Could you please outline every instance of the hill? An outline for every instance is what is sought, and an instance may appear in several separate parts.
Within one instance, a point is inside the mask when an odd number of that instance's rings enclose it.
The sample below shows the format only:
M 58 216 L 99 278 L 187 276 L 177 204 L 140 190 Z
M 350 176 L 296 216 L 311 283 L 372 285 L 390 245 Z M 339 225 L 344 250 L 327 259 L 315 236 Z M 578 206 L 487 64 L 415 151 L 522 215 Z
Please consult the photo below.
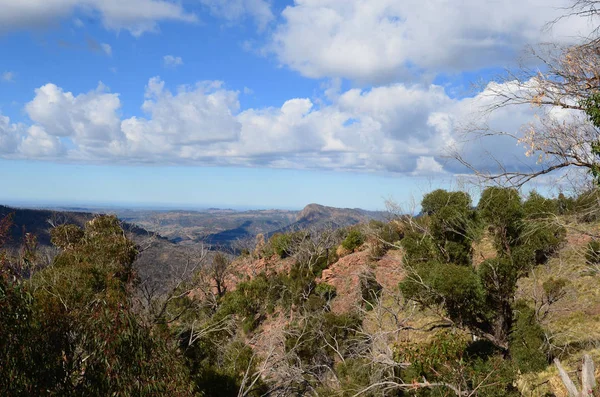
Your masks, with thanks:
M 241 373 L 250 373 L 260 386 L 259 395 L 308 395 L 307 387 L 316 389 L 320 395 L 401 395 L 404 390 L 420 395 L 451 395 L 442 390 L 426 390 L 432 388 L 464 390 L 479 396 L 566 396 L 552 360 L 557 357 L 574 376 L 583 353 L 599 360 L 600 295 L 597 288 L 600 258 L 590 256 L 589 243 L 600 234 L 600 216 L 581 218 L 575 205 L 570 211 L 557 200 L 547 199 L 533 192 L 524 199 L 513 189 L 488 188 L 475 208 L 462 192 L 433 191 L 422 200 L 426 215 L 410 219 L 399 218 L 385 222 L 368 222 L 375 214 L 353 209 L 339 209 L 310 204 L 283 228 L 291 232 L 257 241 L 254 249 L 243 250 L 238 258 L 214 252 L 201 264 L 191 244 L 177 244 L 140 229 L 126 232 L 144 248 L 134 265 L 144 277 L 141 286 L 134 277 L 120 279 L 121 272 L 111 270 L 98 279 L 97 275 L 123 260 L 117 242 L 124 240 L 120 228 L 106 228 L 116 239 L 104 240 L 105 235 L 94 230 L 65 250 L 56 266 L 41 266 L 32 278 L 24 277 L 40 295 L 37 303 L 72 295 L 69 291 L 91 291 L 93 303 L 106 290 L 95 286 L 104 279 L 133 280 L 130 287 L 120 290 L 131 294 L 117 306 L 132 304 L 131 312 L 150 333 L 152 328 L 161 341 L 170 340 L 172 350 L 153 356 L 193 361 L 197 387 L 212 396 L 229 386 L 231 396 L 246 387 Z M 44 221 L 71 216 L 83 222 L 94 214 L 60 214 L 44 211 L 9 209 L 20 222 L 18 230 L 36 227 L 44 233 Z M 66 288 L 59 294 L 43 295 L 49 281 Z M 209 210 L 222 217 L 241 215 L 231 210 Z M 80 310 L 84 330 L 90 311 Z M 502 241 L 507 230 L 513 233 L 510 241 Z M 238 229 L 248 230 L 252 223 L 242 223 Z M 84 274 L 89 284 L 77 284 Z M 102 329 L 115 322 L 111 315 Z M 58 300 L 51 307 L 67 307 Z M 172 278 L 189 270 L 188 277 Z M 501 331 L 487 332 L 502 323 Z M 81 298 L 75 293 L 71 305 Z M 389 382 L 396 390 L 384 389 Z M 189 216 L 186 211 L 173 216 Z M 47 316 L 45 309 L 36 315 Z M 363 393 L 381 387 L 374 393 Z
M 158 284 L 164 283 L 184 266 L 189 253 L 184 247 L 180 247 L 156 233 L 151 232 L 137 225 L 127 222 L 122 222 L 122 227 L 131 239 L 141 247 L 141 251 L 136 260 L 134 265 L 143 281 Z M 22 240 L 26 233 L 30 233 L 36 236 L 40 247 L 51 259 L 55 253 L 51 248 L 50 233 L 51 227 L 66 224 L 72 224 L 82 227 L 99 214 L 90 212 L 66 211 L 59 211 L 44 209 L 29 209 L 0 206 L 0 219 L 10 215 L 12 224 L 6 247 L 15 249 L 21 245 Z
M 253 240 L 258 234 L 271 235 L 275 233 L 314 227 L 321 228 L 327 226 L 339 228 L 366 222 L 372 219 L 384 219 L 387 213 L 369 211 L 358 209 L 347 209 L 328 207 L 316 204 L 309 204 L 302 211 L 282 210 L 261 210 L 239 211 L 228 209 L 209 209 L 205 211 L 177 211 L 119 210 L 115 212 L 123 221 L 136 224 L 145 229 L 159 234 L 178 244 L 191 245 L 201 242 L 221 247 L 229 247 L 238 240 Z
M 49 231 L 53 224 L 58 225 L 67 223 L 82 226 L 88 221 L 92 219 L 94 214 L 87 212 L 71 212 L 46 210 L 14 208 L 6 206 L 0 206 L 0 219 L 10 215 L 12 220 L 12 226 L 10 230 L 10 237 L 7 243 L 10 247 L 19 245 L 22 238 L 26 233 L 31 233 L 37 236 L 38 241 L 41 245 L 50 246 L 50 235 Z
M 325 206 L 313 203 L 308 205 L 296 215 L 296 221 L 282 229 L 278 230 L 282 232 L 312 228 L 316 228 L 320 229 L 326 227 L 331 227 L 335 229 L 351 226 L 361 223 L 366 223 L 373 219 L 378 220 L 385 220 L 388 215 L 386 212 L 370 211 L 360 209 L 338 208 Z
M 399 283 L 407 277 L 404 249 L 395 246 L 378 259 L 371 255 L 372 242 L 368 241 L 355 252 L 344 254 L 331 263 L 314 280 L 315 285 L 329 285 L 335 292 L 328 305 L 328 310 L 339 317 L 359 312 L 364 315 L 362 332 L 379 344 L 376 360 L 394 362 L 393 348 L 404 345 L 409 346 L 420 345 L 444 335 L 446 326 L 437 313 L 409 303 L 398 290 Z M 600 359 L 600 295 L 598 291 L 598 271 L 587 263 L 584 254 L 591 235 L 600 232 L 600 222 L 589 224 L 572 223 L 566 236 L 566 241 L 547 263 L 536 267 L 519 282 L 516 292 L 517 297 L 526 301 L 541 312 L 541 323 L 558 351 L 554 353 L 574 375 L 581 366 L 581 358 L 584 353 L 590 354 L 596 362 Z M 286 274 L 293 268 L 294 258 L 267 257 L 240 257 L 233 264 L 231 288 L 257 278 L 262 274 Z M 545 369 L 521 374 L 515 382 L 519 395 L 567 397 L 567 392 L 554 365 L 549 362 Z M 265 316 L 262 324 L 254 331 L 252 343 L 256 353 L 276 363 L 286 354 L 283 348 L 276 354 L 272 352 L 273 342 L 282 336 L 297 320 L 277 312 L 274 316 Z M 368 274 L 372 274 L 375 284 L 382 289 L 372 308 L 365 309 L 365 300 L 360 291 L 364 288 L 361 279 Z M 487 259 L 494 257 L 490 236 L 486 235 L 480 240 L 473 243 L 474 253 Z M 553 303 L 542 297 L 550 281 L 565 280 L 565 288 Z M 278 369 L 275 365 L 273 370 L 268 370 L 266 376 L 278 379 Z M 470 338 L 470 334 L 456 331 L 457 338 Z M 312 207 L 308 212 L 308 217 L 313 216 Z M 475 261 L 476 266 L 482 263 L 480 259 Z M 595 375 L 600 376 L 600 368 Z

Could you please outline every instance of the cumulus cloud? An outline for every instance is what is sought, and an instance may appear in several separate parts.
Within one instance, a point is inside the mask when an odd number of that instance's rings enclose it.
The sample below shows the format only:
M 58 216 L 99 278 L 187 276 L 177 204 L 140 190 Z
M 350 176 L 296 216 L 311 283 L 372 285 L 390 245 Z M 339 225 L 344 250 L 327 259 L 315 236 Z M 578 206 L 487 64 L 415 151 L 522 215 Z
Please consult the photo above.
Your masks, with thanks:
M 96 146 L 100 148 L 108 142 L 122 137 L 120 126 L 121 120 L 118 113 L 121 105 L 118 94 L 109 93 L 107 87 L 100 83 L 96 89 L 88 93 L 82 94 L 76 96 L 53 84 L 47 84 L 35 90 L 35 98 L 25 106 L 26 113 L 33 122 L 43 128 L 47 134 L 57 137 L 69 137 L 78 146 L 83 148 Z
M 375 0 L 295 0 L 293 5 L 286 7 L 282 13 L 283 21 L 274 32 L 270 48 L 282 63 L 310 78 L 346 78 L 369 83 L 378 83 L 410 78 L 421 72 L 453 72 L 500 65 L 510 62 L 526 43 L 536 44 L 549 34 L 542 30 L 546 23 L 563 14 L 565 7 L 572 3 L 568 0 L 534 0 L 525 2 L 516 0 L 485 2 L 474 0 L 455 2 L 444 0 L 419 1 Z M 589 31 L 586 21 L 579 19 L 564 19 L 553 28 L 554 35 L 569 39 Z
M 211 151 L 210 146 L 234 141 L 239 138 L 240 125 L 234 115 L 239 110 L 238 93 L 223 89 L 221 82 L 202 82 L 190 87 L 181 87 L 175 95 L 164 88 L 164 82 L 156 77 L 150 80 L 146 90 L 146 99 L 142 107 L 149 118 L 130 118 L 122 121 L 121 128 L 125 138 L 122 145 L 125 150 L 123 154 L 145 159 L 160 158 L 175 162 L 193 158 L 205 157 Z
M 196 21 L 196 17 L 192 14 L 186 12 L 179 3 L 165 0 L 24 0 L 0 0 L 0 32 L 33 28 L 50 25 L 79 11 L 99 18 L 105 28 L 116 31 L 127 30 L 136 37 L 146 32 L 156 30 L 160 21 L 169 20 L 192 22 Z
M 48 158 L 54 159 L 60 156 L 64 151 L 62 143 L 58 137 L 48 134 L 43 127 L 36 125 L 29 127 L 19 146 L 19 150 L 24 156 L 41 159 Z
M 121 99 L 101 83 L 92 91 L 76 95 L 53 84 L 47 84 L 37 89 L 34 97 L 24 108 L 31 121 L 30 125 L 17 125 L 0 116 L 0 152 L 2 156 L 38 159 L 61 157 L 67 160 L 79 162 L 108 162 L 247 166 L 393 172 L 414 175 L 434 175 L 447 172 L 462 173 L 464 169 L 444 159 L 450 148 L 459 148 L 476 166 L 489 167 L 495 164 L 485 153 L 489 150 L 516 167 L 532 161 L 524 156 L 524 148 L 516 145 L 513 139 L 496 138 L 483 142 L 464 142 L 461 134 L 462 126 L 491 101 L 489 88 L 473 98 L 451 99 L 440 86 L 394 84 L 365 90 L 353 89 L 338 93 L 329 103 L 317 103 L 308 98 L 293 98 L 276 107 L 241 109 L 239 100 L 240 92 L 227 89 L 220 81 L 207 81 L 170 90 L 159 77 L 149 79 L 141 108 L 143 116 L 123 117 Z M 527 107 L 500 110 L 487 119 L 490 128 L 518 133 L 522 124 L 533 119 L 533 111 Z M 496 92 L 499 86 L 489 86 Z
M 515 82 L 497 83 L 491 81 L 483 91 L 472 97 L 456 101 L 450 106 L 435 113 L 430 116 L 429 123 L 435 130 L 436 135 L 452 134 L 455 138 L 451 151 L 459 151 L 464 159 L 477 169 L 492 172 L 500 171 L 500 165 L 508 170 L 524 169 L 537 167 L 535 158 L 525 156 L 525 147 L 510 136 L 498 133 L 500 132 L 523 137 L 524 126 L 537 122 L 537 112 L 543 110 L 525 105 L 500 107 L 490 113 L 486 111 L 499 102 L 496 93 L 507 92 L 515 92 L 523 86 Z M 459 173 L 469 171 L 456 162 L 448 162 L 445 167 L 450 171 Z M 485 139 L 481 139 L 482 134 L 486 134 Z
M 183 65 L 183 60 L 181 57 L 177 57 L 172 55 L 167 55 L 163 57 L 163 63 L 165 67 L 169 67 L 173 68 L 178 66 Z
M 261 30 L 265 28 L 267 24 L 274 20 L 274 16 L 271 10 L 271 7 L 268 1 L 262 0 L 199 0 L 204 6 L 208 7 L 213 15 L 223 18 L 230 22 L 236 22 L 247 16 L 248 16 L 254 19 L 257 25 Z
M 10 155 L 14 154 L 18 144 L 18 138 L 22 133 L 23 127 L 15 124 L 11 124 L 10 119 L 0 114 L 0 155 Z
M 413 174 L 419 176 L 426 175 L 433 175 L 437 174 L 444 173 L 443 166 L 437 161 L 436 161 L 434 157 L 428 156 L 421 156 L 417 159 L 415 171 L 414 169 Z
M 183 162 L 210 156 L 218 156 L 223 154 L 216 146 L 238 140 L 241 128 L 236 116 L 239 111 L 238 92 L 223 89 L 221 82 L 201 82 L 191 86 L 181 86 L 175 94 L 164 88 L 164 81 L 154 77 L 148 83 L 142 109 L 148 117 L 122 118 L 121 113 L 121 102 L 118 94 L 112 93 L 101 83 L 92 91 L 76 95 L 53 84 L 47 84 L 35 90 L 35 97 L 24 108 L 32 123 L 29 127 L 12 124 L 7 117 L 0 117 L 0 151 L 5 157 L 42 158 L 62 155 L 67 159 L 84 162 L 92 161 Z

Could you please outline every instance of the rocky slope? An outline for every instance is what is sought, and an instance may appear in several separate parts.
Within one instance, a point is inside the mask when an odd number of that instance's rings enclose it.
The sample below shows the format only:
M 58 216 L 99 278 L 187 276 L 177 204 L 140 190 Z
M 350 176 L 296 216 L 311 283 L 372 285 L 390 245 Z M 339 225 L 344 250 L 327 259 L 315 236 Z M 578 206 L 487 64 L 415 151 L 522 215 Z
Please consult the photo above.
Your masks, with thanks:
M 596 362 L 600 361 L 600 269 L 593 270 L 586 262 L 584 252 L 590 237 L 582 234 L 579 227 L 568 232 L 567 241 L 560 251 L 545 265 L 540 265 L 526 278 L 520 281 L 517 297 L 527 300 L 535 308 L 544 303 L 536 300 L 542 295 L 545 281 L 561 278 L 567 280 L 564 296 L 550 307 L 542 322 L 552 342 L 565 347 L 558 355 L 568 370 L 575 372 L 580 365 L 580 361 L 584 352 L 590 353 Z M 360 275 L 371 271 L 382 288 L 381 305 L 365 313 L 365 325 L 382 337 L 381 345 L 385 355 L 390 346 L 410 340 L 422 340 L 431 336 L 421 330 L 438 321 L 433 313 L 424 312 L 408 302 L 403 301 L 397 290 L 398 283 L 405 277 L 401 250 L 390 250 L 382 258 L 374 260 L 370 256 L 367 243 L 357 252 L 345 255 L 322 272 L 322 276 L 315 281 L 323 283 L 336 287 L 337 295 L 331 303 L 332 312 L 342 313 L 361 309 Z M 559 397 L 567 397 L 567 393 L 554 366 L 548 365 L 547 370 L 522 376 L 517 385 L 523 395 L 534 396 L 553 395 Z M 236 262 L 238 278 L 231 281 L 244 280 L 262 272 L 285 271 L 293 264 L 293 259 L 264 258 L 257 260 L 246 258 Z M 271 346 L 293 318 L 279 315 L 268 319 L 254 335 L 252 345 L 260 351 L 261 347 Z M 474 246 L 476 267 L 483 259 L 491 257 L 490 240 L 485 238 Z M 600 233 L 600 225 L 589 225 L 587 232 Z M 303 216 L 310 217 L 318 208 L 312 207 Z M 397 331 L 398 321 L 406 331 Z M 600 376 L 600 368 L 596 368 L 596 377 Z

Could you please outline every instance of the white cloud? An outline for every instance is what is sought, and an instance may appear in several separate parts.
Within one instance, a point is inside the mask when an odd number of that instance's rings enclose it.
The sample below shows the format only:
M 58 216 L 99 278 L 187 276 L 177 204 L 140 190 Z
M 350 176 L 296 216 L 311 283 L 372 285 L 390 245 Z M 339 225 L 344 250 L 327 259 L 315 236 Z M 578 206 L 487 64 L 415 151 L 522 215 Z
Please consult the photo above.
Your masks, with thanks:
M 19 146 L 20 153 L 31 158 L 57 158 L 62 154 L 64 150 L 61 142 L 59 138 L 51 135 L 46 132 L 43 127 L 36 125 L 29 127 L 26 134 L 23 138 Z
M 8 71 L 1 73 L 0 80 L 2 80 L 4 82 L 13 82 L 15 77 L 15 74 L 12 72 Z
M 271 10 L 271 7 L 268 1 L 262 0 L 199 0 L 203 5 L 209 8 L 212 14 L 218 17 L 223 18 L 230 22 L 236 22 L 247 16 L 253 17 L 260 30 L 265 28 L 267 24 L 274 20 L 274 16 Z
M 11 124 L 10 119 L 0 114 L 0 155 L 10 155 L 14 153 L 17 147 L 18 143 L 18 139 L 22 132 L 23 127 L 15 124 Z
M 102 50 L 106 55 L 111 56 L 112 56 L 112 48 L 109 44 L 103 43 L 99 45 L 100 46 Z
M 146 100 L 141 108 L 151 117 L 147 119 L 134 117 L 122 121 L 121 126 L 125 139 L 124 144 L 128 154 L 141 158 L 154 156 L 174 161 L 179 161 L 196 156 L 201 157 L 205 155 L 210 144 L 231 142 L 238 139 L 240 126 L 233 115 L 239 110 L 238 93 L 222 89 L 220 82 L 203 82 L 191 87 L 181 87 L 177 93 L 173 94 L 164 88 L 164 82 L 156 77 L 150 80 L 146 92 Z
M 517 51 L 526 43 L 536 44 L 543 39 L 549 39 L 543 26 L 565 12 L 564 7 L 571 4 L 570 0 L 494 1 L 467 0 L 463 1 L 427 0 L 295 0 L 294 4 L 285 8 L 282 13 L 283 19 L 273 35 L 270 50 L 276 54 L 280 62 L 310 78 L 339 77 L 370 83 L 378 83 L 411 78 L 422 72 L 453 72 L 500 65 L 513 61 Z M 572 38 L 589 30 L 591 21 L 567 19 L 558 23 L 553 30 L 555 35 Z
M 437 161 L 436 161 L 434 157 L 428 156 L 421 156 L 417 159 L 415 171 L 413 171 L 413 175 L 420 175 L 418 176 L 426 175 L 430 175 L 444 173 L 443 166 Z
M 93 16 L 98 16 L 105 28 L 116 31 L 129 30 L 135 37 L 147 32 L 156 30 L 159 22 L 165 20 L 172 20 L 190 22 L 196 21 L 196 17 L 192 14 L 186 12 L 181 5 L 175 2 L 163 0 L 29 0 L 0 0 L 0 32 L 42 27 L 47 26 L 71 15 L 77 11 Z M 75 25 L 79 26 L 76 18 Z
M 174 94 L 164 88 L 164 83 L 157 77 L 149 81 L 142 109 L 149 117 L 134 117 L 123 119 L 120 115 L 121 103 L 118 94 L 110 93 L 102 83 L 94 90 L 84 94 L 74 95 L 53 84 L 47 84 L 35 90 L 35 98 L 24 107 L 33 124 L 28 128 L 11 125 L 9 118 L 0 118 L 0 151 L 6 156 L 19 156 L 27 158 L 43 158 L 63 154 L 66 158 L 77 161 L 100 161 L 179 162 L 206 157 L 212 146 L 238 140 L 241 126 L 234 115 L 239 112 L 238 92 L 224 90 L 220 82 L 202 82 L 192 86 L 182 87 Z M 22 142 L 17 148 L 16 142 Z
M 36 97 L 24 107 L 29 118 L 47 134 L 53 137 L 69 138 L 81 152 L 89 152 L 93 156 L 100 156 L 107 153 L 109 143 L 123 140 L 123 135 L 120 129 L 121 120 L 119 116 L 120 104 L 119 96 L 108 92 L 107 88 L 100 83 L 97 89 L 88 93 L 75 96 L 71 93 L 65 91 L 53 84 L 46 84 L 35 91 Z
M 491 82 L 483 91 L 471 98 L 466 98 L 455 102 L 450 106 L 440 109 L 430 115 L 428 122 L 434 129 L 437 136 L 451 135 L 454 139 L 451 150 L 458 150 L 464 158 L 477 169 L 492 172 L 499 171 L 499 164 L 511 170 L 535 167 L 537 159 L 525 156 L 526 147 L 516 142 L 513 138 L 493 133 L 502 132 L 522 136 L 523 132 L 523 126 L 529 123 L 536 122 L 536 112 L 541 110 L 526 105 L 501 107 L 490 113 L 485 110 L 492 108 L 492 103 L 498 103 L 494 93 L 505 91 L 515 92 L 517 88 L 516 82 L 509 82 L 501 84 Z M 449 162 L 444 166 L 452 172 L 470 172 L 456 162 Z M 490 135 L 481 140 L 481 130 L 473 131 L 474 127 L 486 128 Z
M 479 167 L 493 166 L 495 161 L 485 154 L 488 149 L 513 167 L 532 160 L 524 157 L 524 148 L 515 145 L 512 139 L 492 139 L 485 143 L 463 143 L 459 128 L 490 101 L 488 89 L 474 97 L 460 100 L 449 98 L 441 87 L 398 84 L 376 87 L 368 90 L 352 89 L 334 95 L 328 104 L 317 104 L 309 98 L 292 98 L 279 107 L 253 108 L 240 111 L 239 92 L 226 89 L 221 82 L 211 81 L 180 87 L 175 91 L 168 90 L 160 77 L 149 79 L 142 107 L 144 117 L 121 117 L 121 98 L 101 84 L 93 91 L 76 95 L 50 83 L 40 87 L 24 109 L 32 122 L 28 126 L 11 124 L 7 117 L 0 117 L 0 151 L 3 157 L 52 158 L 60 155 L 69 160 L 80 162 L 118 162 L 276 167 L 389 172 L 413 175 L 431 175 L 443 173 L 463 173 L 464 169 L 444 160 L 449 148 L 458 147 Z M 522 124 L 532 120 L 533 111 L 527 107 L 498 110 L 488 120 L 490 127 L 518 133 Z
M 165 67 L 173 67 L 173 68 L 178 66 L 183 65 L 183 60 L 181 57 L 177 57 L 172 55 L 167 55 L 163 57 L 163 63 Z

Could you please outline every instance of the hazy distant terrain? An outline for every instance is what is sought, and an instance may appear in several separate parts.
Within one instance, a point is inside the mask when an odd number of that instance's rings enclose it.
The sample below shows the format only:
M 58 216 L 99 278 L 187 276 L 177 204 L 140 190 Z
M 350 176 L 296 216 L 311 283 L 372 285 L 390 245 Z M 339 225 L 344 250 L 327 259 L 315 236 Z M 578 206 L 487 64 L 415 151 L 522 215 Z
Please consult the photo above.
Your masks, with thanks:
M 74 224 L 81 227 L 94 216 L 91 212 L 78 212 L 56 211 L 44 209 L 26 209 L 9 207 L 0 205 L 0 218 L 10 215 L 13 226 L 10 231 L 10 237 L 6 244 L 17 246 L 20 244 L 21 240 L 25 233 L 32 233 L 37 236 L 38 242 L 43 245 L 50 245 L 50 235 L 49 231 L 52 225 L 69 224 Z
M 83 208 L 70 209 L 25 209 L 0 206 L 0 216 L 13 213 L 12 243 L 18 244 L 25 232 L 35 234 L 42 245 L 50 245 L 50 236 L 49 231 L 52 226 L 67 223 L 82 226 L 96 214 L 101 213 L 116 214 L 124 223 L 125 229 L 132 233 L 136 242 L 146 240 L 152 235 L 157 242 L 189 246 L 204 243 L 216 247 L 229 248 L 236 240 L 253 239 L 258 234 L 271 235 L 275 233 L 314 227 L 320 228 L 327 227 L 339 228 L 367 222 L 372 219 L 386 219 L 386 213 L 356 209 L 348 209 L 329 207 L 316 204 L 309 204 L 302 211 L 284 210 L 257 210 L 239 211 L 228 209 L 210 209 L 202 211 L 174 210 L 90 209 Z
M 228 243 L 236 239 L 276 230 L 287 226 L 295 221 L 297 211 L 275 210 L 240 211 L 224 209 L 210 209 L 205 211 L 183 211 L 119 210 L 115 211 L 116 215 L 123 220 L 140 226 L 147 230 L 156 232 L 174 242 L 182 244 L 193 244 L 201 241 L 216 244 Z
M 24 233 L 35 234 L 41 247 L 51 247 L 50 232 L 53 225 L 72 224 L 82 227 L 97 214 L 108 213 L 117 215 L 123 222 L 123 227 L 132 240 L 144 248 L 136 260 L 135 265 L 142 279 L 149 279 L 157 283 L 161 283 L 179 270 L 201 245 L 209 246 L 213 249 L 229 250 L 236 241 L 247 239 L 253 240 L 257 234 L 262 233 L 266 235 L 311 227 L 323 227 L 330 226 L 338 228 L 366 222 L 372 219 L 384 219 L 385 212 L 373 212 L 357 209 L 342 209 L 311 204 L 301 211 L 283 210 L 262 210 L 240 211 L 225 209 L 210 209 L 203 211 L 171 210 L 167 211 L 98 209 L 76 208 L 62 209 L 29 209 L 0 206 L 0 218 L 12 214 L 11 237 L 7 246 L 17 247 L 21 244 Z
M 134 264 L 142 280 L 150 280 L 159 283 L 167 279 L 182 266 L 184 266 L 191 249 L 179 246 L 159 235 L 132 223 L 125 222 L 121 225 L 131 239 L 138 244 L 142 249 Z M 26 233 L 34 234 L 37 238 L 40 248 L 51 255 L 53 251 L 47 248 L 51 246 L 50 235 L 51 227 L 66 224 L 73 224 L 82 227 L 96 215 L 96 213 L 79 211 L 70 211 L 43 209 L 29 209 L 9 207 L 0 205 L 0 219 L 10 214 L 12 225 L 10 232 L 10 239 L 5 243 L 7 247 L 16 249 L 21 245 L 23 238 Z
M 331 225 L 336 228 L 343 227 L 375 219 L 385 219 L 385 213 L 369 211 L 358 209 L 343 209 L 323 206 L 316 204 L 309 204 L 302 211 L 282 210 L 261 210 L 239 211 L 224 209 L 211 209 L 204 211 L 160 211 L 138 210 L 115 210 L 116 215 L 124 221 L 135 224 L 147 230 L 158 233 L 173 242 L 186 245 L 202 242 L 214 245 L 227 247 L 237 240 L 242 239 L 253 238 L 260 233 L 268 235 L 273 233 L 305 228 L 313 226 L 320 227 Z

